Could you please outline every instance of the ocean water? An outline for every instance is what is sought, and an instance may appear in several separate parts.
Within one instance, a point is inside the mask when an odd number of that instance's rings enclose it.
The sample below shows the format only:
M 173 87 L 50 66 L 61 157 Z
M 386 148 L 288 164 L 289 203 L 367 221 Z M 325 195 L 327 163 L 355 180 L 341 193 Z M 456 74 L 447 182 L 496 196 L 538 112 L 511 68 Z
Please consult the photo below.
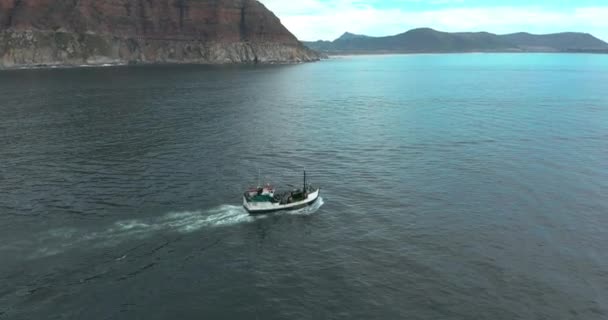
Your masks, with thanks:
M 280 66 L 168 66 L 0 71 L 0 319 L 525 319 L 608 319 L 608 56 L 575 54 L 461 54 L 339 57 L 317 63 Z M 240 207 L 242 191 L 260 179 L 284 188 L 299 184 L 305 168 L 312 183 L 322 188 L 322 200 L 312 207 L 294 212 L 251 217 Z

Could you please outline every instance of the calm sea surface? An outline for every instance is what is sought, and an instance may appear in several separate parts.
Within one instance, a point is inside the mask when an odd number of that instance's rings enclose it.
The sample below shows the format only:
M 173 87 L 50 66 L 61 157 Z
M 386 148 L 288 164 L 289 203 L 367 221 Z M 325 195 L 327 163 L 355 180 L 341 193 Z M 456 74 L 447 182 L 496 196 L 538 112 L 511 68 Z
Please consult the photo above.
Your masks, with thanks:
M 0 71 L 0 319 L 522 319 L 608 319 L 608 55 L 510 54 L 464 54 L 333 58 L 319 63 L 286 66 L 234 67 L 172 66 Z M 240 206 L 242 192 L 260 178 L 279 186 L 300 185 L 302 169 L 306 169 L 313 184 L 322 187 L 322 201 L 303 211 L 251 218 Z

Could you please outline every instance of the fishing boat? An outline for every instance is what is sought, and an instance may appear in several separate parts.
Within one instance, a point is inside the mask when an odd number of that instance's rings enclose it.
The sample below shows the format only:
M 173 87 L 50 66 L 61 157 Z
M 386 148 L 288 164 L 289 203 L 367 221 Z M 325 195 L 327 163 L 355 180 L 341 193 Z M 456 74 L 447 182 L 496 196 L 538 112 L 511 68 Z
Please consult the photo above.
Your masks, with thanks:
M 296 210 L 314 204 L 318 199 L 320 195 L 320 189 L 312 186 L 307 183 L 306 173 L 304 170 L 304 180 L 302 189 L 297 189 L 287 192 L 277 193 L 274 187 L 268 184 L 256 188 L 252 188 L 245 192 L 243 198 L 243 206 L 250 214 L 254 215 L 286 210 Z

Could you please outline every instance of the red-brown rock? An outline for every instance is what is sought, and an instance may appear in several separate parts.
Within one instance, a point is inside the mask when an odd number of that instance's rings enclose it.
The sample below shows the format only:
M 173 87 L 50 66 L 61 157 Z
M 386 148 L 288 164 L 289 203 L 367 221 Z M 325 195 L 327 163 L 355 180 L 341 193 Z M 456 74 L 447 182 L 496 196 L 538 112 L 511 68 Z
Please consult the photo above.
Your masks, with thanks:
M 9 67 L 35 65 L 60 65 L 122 63 L 265 63 L 310 61 L 318 59 L 318 55 L 306 48 L 284 27 L 276 16 L 257 1 L 253 0 L 0 0 L 0 66 Z

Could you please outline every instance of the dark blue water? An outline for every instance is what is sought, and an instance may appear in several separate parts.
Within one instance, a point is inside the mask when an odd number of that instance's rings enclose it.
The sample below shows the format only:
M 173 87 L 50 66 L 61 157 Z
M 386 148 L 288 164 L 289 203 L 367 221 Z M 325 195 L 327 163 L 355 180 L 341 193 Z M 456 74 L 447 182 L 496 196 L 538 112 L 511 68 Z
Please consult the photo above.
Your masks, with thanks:
M 608 55 L 466 54 L 334 58 L 320 63 L 287 66 L 233 67 L 174 66 L 5 71 L 0 73 L 0 319 L 552 319 L 608 319 Z M 300 183 L 302 170 L 306 168 L 313 183 L 322 187 L 323 201 L 302 211 L 251 218 L 240 206 L 240 194 L 261 177 L 280 186 Z

